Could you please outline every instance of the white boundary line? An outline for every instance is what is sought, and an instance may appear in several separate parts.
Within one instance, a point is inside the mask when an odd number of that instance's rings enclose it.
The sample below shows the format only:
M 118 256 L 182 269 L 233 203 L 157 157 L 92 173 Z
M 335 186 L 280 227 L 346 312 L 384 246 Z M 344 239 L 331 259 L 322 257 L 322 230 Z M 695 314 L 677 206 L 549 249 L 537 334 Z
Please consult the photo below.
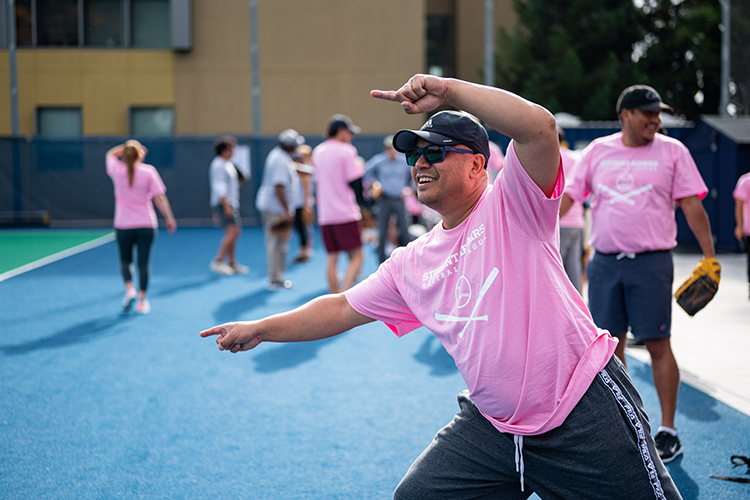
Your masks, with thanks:
M 4 273 L 0 274 L 0 282 L 41 267 L 48 264 L 61 260 L 68 257 L 97 247 L 105 244 L 115 239 L 114 232 L 109 233 L 90 241 L 56 253 Z
M 750 417 L 750 401 L 739 395 L 710 381 L 681 368 L 680 373 L 681 382 L 686 384 L 703 393 Z M 626 355 L 631 357 L 650 366 L 651 362 L 650 357 L 645 349 L 637 349 L 627 348 Z

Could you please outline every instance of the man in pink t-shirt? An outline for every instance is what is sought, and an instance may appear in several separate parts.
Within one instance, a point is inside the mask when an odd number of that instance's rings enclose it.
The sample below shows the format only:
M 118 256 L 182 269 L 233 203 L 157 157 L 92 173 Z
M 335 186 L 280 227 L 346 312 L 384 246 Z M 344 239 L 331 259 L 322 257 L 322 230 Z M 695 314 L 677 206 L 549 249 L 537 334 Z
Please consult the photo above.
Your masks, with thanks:
M 511 93 L 496 88 L 428 75 L 416 75 L 397 91 L 371 91 L 373 97 L 400 103 L 408 114 L 431 112 L 444 104 L 467 112 L 443 111 L 432 116 L 420 130 L 400 130 L 394 137 L 394 147 L 405 154 L 420 201 L 444 218 L 430 232 L 394 252 L 373 275 L 345 293 L 322 296 L 295 310 L 256 321 L 223 324 L 201 332 L 201 337 L 217 336 L 218 349 L 233 352 L 248 351 L 263 342 L 307 341 L 329 337 L 375 320 L 381 320 L 399 337 L 423 325 L 434 333 L 451 356 L 469 388 L 457 397 L 461 410 L 410 468 L 396 490 L 393 498 L 526 498 L 535 491 L 543 498 L 682 498 L 657 454 L 639 395 L 614 352 L 617 341 L 595 325 L 583 301 L 566 276 L 559 253 L 558 214 L 564 183 L 554 117 L 545 109 Z M 486 130 L 474 116 L 511 138 L 504 167 L 493 184 L 488 183 L 487 162 L 491 155 Z
M 750 289 L 750 173 L 747 173 L 740 177 L 736 185 L 733 195 L 735 199 L 735 214 L 736 222 L 735 235 L 746 253 L 748 257 L 747 267 L 748 277 L 748 284 Z
M 679 204 L 702 250 L 704 259 L 710 259 L 717 266 L 709 221 L 701 200 L 708 191 L 687 148 L 680 142 L 658 132 L 661 125 L 660 112 L 669 108 L 652 87 L 636 85 L 623 90 L 616 107 L 622 127 L 620 132 L 593 141 L 585 150 L 562 202 L 561 213 L 565 214 L 573 200 L 582 201 L 593 193 L 591 243 L 596 252 L 587 267 L 589 306 L 596 324 L 620 339 L 616 353 L 625 364 L 624 348 L 628 331 L 644 341 L 651 357 L 654 382 L 661 405 L 661 423 L 656 438 L 660 456 L 665 463 L 683 453 L 674 422 L 679 384 L 679 370 L 670 344 L 673 268 L 671 249 L 676 245 L 675 201 Z
M 316 199 L 318 218 L 322 237 L 327 253 L 327 275 L 330 293 L 336 293 L 349 289 L 354 284 L 361 269 L 364 257 L 362 249 L 360 221 L 362 217 L 360 206 L 364 204 L 362 189 L 362 178 L 364 174 L 364 165 L 351 141 L 354 135 L 360 132 L 360 128 L 352 124 L 351 119 L 344 115 L 338 114 L 331 117 L 328 124 L 328 139 L 313 149 L 312 160 L 315 167 Z M 348 255 L 349 261 L 342 284 L 339 284 L 337 272 L 338 257 L 340 252 L 344 252 Z

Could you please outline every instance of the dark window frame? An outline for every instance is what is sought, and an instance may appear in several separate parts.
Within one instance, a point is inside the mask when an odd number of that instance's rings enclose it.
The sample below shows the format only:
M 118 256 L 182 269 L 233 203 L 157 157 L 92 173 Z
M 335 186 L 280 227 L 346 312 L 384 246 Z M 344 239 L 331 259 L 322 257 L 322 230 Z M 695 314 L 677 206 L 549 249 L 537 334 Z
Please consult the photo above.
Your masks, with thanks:
M 34 111 L 34 130 L 36 136 L 47 137 L 83 137 L 83 131 L 84 127 L 83 120 L 83 107 L 79 105 L 78 106 L 72 105 L 36 105 Z M 50 110 L 73 110 L 78 112 L 80 119 L 80 128 L 77 134 L 61 135 L 42 133 L 41 129 L 41 115 L 43 112 Z

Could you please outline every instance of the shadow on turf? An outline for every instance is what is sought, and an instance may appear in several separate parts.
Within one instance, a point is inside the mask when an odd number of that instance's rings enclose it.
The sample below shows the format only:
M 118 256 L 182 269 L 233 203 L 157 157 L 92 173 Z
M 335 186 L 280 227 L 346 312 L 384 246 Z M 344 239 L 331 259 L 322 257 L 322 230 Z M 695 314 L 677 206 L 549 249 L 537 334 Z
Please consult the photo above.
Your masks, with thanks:
M 720 420 L 721 418 L 720 414 L 715 411 L 717 400 L 686 384 L 682 383 L 679 388 L 677 412 L 691 420 L 696 421 L 708 422 Z M 628 363 L 630 378 L 642 380 L 653 386 L 651 366 L 643 363 Z
M 107 316 L 100 318 L 77 324 L 46 337 L 22 344 L 0 346 L 0 351 L 9 356 L 14 355 L 21 355 L 43 349 L 51 349 L 58 348 L 80 343 L 88 342 L 104 335 L 113 328 L 123 324 L 136 316 L 132 315 L 119 314 L 115 316 Z
M 252 359 L 256 363 L 255 370 L 260 373 L 271 373 L 294 368 L 317 357 L 318 351 L 328 344 L 347 334 L 342 334 L 336 336 L 321 340 L 309 342 L 282 344 L 278 346 L 261 352 Z
M 446 376 L 454 374 L 457 370 L 454 360 L 447 352 L 441 343 L 433 334 L 426 337 L 419 350 L 414 356 L 415 360 L 431 368 L 431 375 L 436 376 Z

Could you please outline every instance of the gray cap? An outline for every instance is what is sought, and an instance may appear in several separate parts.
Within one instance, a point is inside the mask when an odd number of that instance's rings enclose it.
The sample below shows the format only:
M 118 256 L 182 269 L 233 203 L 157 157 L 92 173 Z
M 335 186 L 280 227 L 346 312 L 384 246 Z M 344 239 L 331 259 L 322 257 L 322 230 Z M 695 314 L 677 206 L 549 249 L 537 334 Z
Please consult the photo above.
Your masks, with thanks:
M 287 148 L 296 147 L 304 143 L 305 141 L 304 137 L 299 134 L 296 130 L 292 129 L 287 129 L 280 133 L 278 137 L 278 141 L 281 146 Z

